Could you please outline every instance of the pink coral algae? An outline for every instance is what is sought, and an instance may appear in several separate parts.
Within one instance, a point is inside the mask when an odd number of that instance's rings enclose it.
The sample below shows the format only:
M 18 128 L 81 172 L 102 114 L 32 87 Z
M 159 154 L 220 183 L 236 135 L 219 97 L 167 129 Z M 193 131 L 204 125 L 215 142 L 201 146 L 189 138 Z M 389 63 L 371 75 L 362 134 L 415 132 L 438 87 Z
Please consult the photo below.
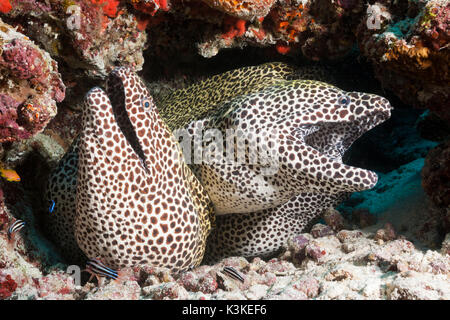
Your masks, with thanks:
M 0 278 L 0 299 L 5 299 L 10 297 L 14 292 L 17 288 L 17 283 L 12 279 L 10 275 L 6 275 L 6 277 L 4 277 L 2 281 Z
M 18 124 L 18 120 L 17 109 L 19 107 L 20 103 L 14 99 L 7 95 L 0 94 L 0 143 L 14 141 L 18 139 L 25 139 L 30 137 L 31 133 L 28 132 Z
M 15 39 L 4 45 L 2 55 L 0 59 L 0 66 L 8 68 L 13 76 L 19 79 L 29 79 L 33 77 L 38 78 L 44 73 L 42 57 L 39 52 L 30 46 L 17 39 Z

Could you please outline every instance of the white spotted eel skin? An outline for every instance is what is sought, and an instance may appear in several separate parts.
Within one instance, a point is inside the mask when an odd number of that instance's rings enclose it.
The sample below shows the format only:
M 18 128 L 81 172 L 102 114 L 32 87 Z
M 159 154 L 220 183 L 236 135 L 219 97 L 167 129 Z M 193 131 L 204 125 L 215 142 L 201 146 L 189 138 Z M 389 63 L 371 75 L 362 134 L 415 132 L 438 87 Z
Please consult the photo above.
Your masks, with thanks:
M 233 143 L 234 157 L 227 157 L 228 148 L 223 148 L 223 156 L 217 157 L 217 146 L 206 138 L 202 147 L 204 159 L 215 159 L 194 165 L 194 171 L 212 199 L 217 213 L 216 227 L 210 238 L 207 255 L 209 259 L 217 259 L 230 255 L 250 257 L 259 256 L 268 256 L 275 253 L 286 242 L 289 237 L 302 232 L 327 208 L 335 205 L 349 193 L 370 189 L 377 183 L 377 176 L 375 172 L 342 164 L 342 156 L 358 137 L 390 117 L 391 105 L 387 99 L 373 94 L 345 91 L 323 82 L 308 80 L 290 80 L 255 92 L 237 97 L 219 107 L 216 115 L 189 124 L 185 129 L 194 138 L 199 130 L 219 129 L 221 136 L 226 137 L 227 132 L 236 132 L 238 137 Z M 238 162 L 237 149 L 245 150 L 244 157 Z
M 210 201 L 205 191 L 185 163 L 177 141 L 166 125 L 161 119 L 150 95 L 138 76 L 125 68 L 116 68 L 108 78 L 106 92 L 99 88 L 92 89 L 87 95 L 82 120 L 82 131 L 78 139 L 78 164 L 68 161 L 65 170 L 60 170 L 55 182 L 66 179 L 71 166 L 77 166 L 75 210 L 72 210 L 73 232 L 78 245 L 87 258 L 98 258 L 111 268 L 131 267 L 140 264 L 169 268 L 175 273 L 200 264 L 204 254 L 206 239 L 210 231 L 213 216 Z M 61 203 L 63 188 L 53 188 L 50 182 L 49 196 L 56 200 L 55 208 Z M 68 216 L 59 217 L 62 233 L 67 231 Z M 61 210 L 54 214 L 61 215 Z
M 162 118 L 172 130 L 183 127 L 191 121 L 204 118 L 208 114 L 215 111 L 216 105 L 240 95 L 259 91 L 264 88 L 289 79 L 306 78 L 323 79 L 327 73 L 323 70 L 309 66 L 300 68 L 280 62 L 273 62 L 260 65 L 241 68 L 213 76 L 186 88 L 173 91 L 160 99 L 158 107 Z M 79 142 L 79 136 L 74 141 L 66 154 L 61 160 L 56 168 L 49 177 L 45 198 L 46 214 L 44 215 L 46 232 L 49 237 L 59 248 L 62 254 L 69 263 L 83 263 L 86 258 L 84 253 L 80 250 L 75 238 L 76 194 Z M 213 211 L 209 209 L 209 215 L 203 215 L 201 220 L 202 228 L 205 238 L 210 227 L 214 225 L 215 217 Z M 189 172 L 189 177 L 193 186 L 193 190 L 202 190 L 196 185 L 200 182 Z M 197 198 L 202 199 L 204 191 L 199 191 Z M 54 210 L 49 214 L 48 210 L 49 206 L 54 206 Z M 115 108 L 116 113 L 124 112 L 119 108 Z M 130 137 L 129 128 L 124 131 Z M 124 88 L 117 88 L 119 93 Z M 113 92 L 107 94 L 112 95 Z
M 273 255 L 291 236 L 305 231 L 324 209 L 335 205 L 349 193 L 373 188 L 378 179 L 374 172 L 342 164 L 342 155 L 359 136 L 389 118 L 391 107 L 387 100 L 377 95 L 345 91 L 323 82 L 297 79 L 303 75 L 284 63 L 271 63 L 263 65 L 234 70 L 174 92 L 163 99 L 161 105 L 163 117 L 172 129 L 186 129 L 192 136 L 197 126 L 219 129 L 225 138 L 227 129 L 240 129 L 244 132 L 263 134 L 276 132 L 275 157 L 263 162 L 238 164 L 214 162 L 193 165 L 197 176 L 213 202 L 217 216 L 216 227 L 209 238 L 206 256 L 210 262 L 231 255 L 250 257 Z M 51 177 L 47 194 L 47 201 L 56 199 L 55 216 L 62 214 L 63 218 L 53 217 L 55 230 L 50 231 L 56 241 L 64 242 L 64 249 L 69 256 L 77 254 L 77 246 L 70 238 L 71 226 L 63 216 L 74 211 L 75 203 L 73 194 L 75 190 L 78 155 L 74 146 L 71 154 L 65 156 L 57 170 Z M 142 244 L 136 241 L 145 231 L 144 225 L 132 223 L 139 197 L 131 201 L 122 195 L 120 201 L 130 213 L 128 221 L 130 225 L 105 237 L 97 237 L 95 242 L 87 239 L 83 251 L 98 254 L 90 245 L 108 252 L 113 247 L 129 265 L 141 261 L 138 255 L 134 260 L 130 257 L 137 246 L 142 250 Z M 119 168 L 118 172 L 110 171 L 91 178 L 93 184 L 108 185 L 109 190 L 124 181 L 118 177 L 125 172 Z M 89 232 L 100 233 L 119 220 L 110 221 L 103 217 L 96 220 L 99 225 L 89 225 Z M 145 176 L 145 160 L 147 155 L 136 145 L 132 145 L 133 155 L 143 162 L 139 170 Z M 115 199 L 104 200 L 94 187 L 91 196 L 100 210 Z M 206 210 L 201 219 L 203 230 L 208 230 L 214 222 L 214 214 Z M 140 130 L 121 129 L 128 136 L 127 141 L 138 141 Z M 274 158 L 278 170 L 272 175 L 260 174 Z M 113 147 L 111 157 L 118 157 L 124 153 L 124 149 Z M 149 235 L 148 242 L 156 243 L 160 234 L 158 228 L 158 233 Z M 127 119 L 140 119 L 133 111 Z M 171 214 L 173 208 L 168 206 L 162 212 Z M 109 139 L 103 131 L 101 136 L 106 144 Z M 209 149 L 205 148 L 204 157 L 211 156 Z M 119 95 L 123 89 L 111 90 Z M 106 96 L 97 90 L 94 95 Z M 147 135 L 151 137 L 152 129 L 139 139 Z M 135 138 L 130 137 L 134 132 L 139 134 Z M 78 242 L 83 242 L 76 231 Z M 77 187 L 78 192 L 83 193 L 83 188 Z M 109 175 L 117 182 L 110 182 Z M 135 182 L 138 175 L 132 174 Z M 69 236 L 61 234 L 68 231 Z M 82 237 L 88 237 L 87 231 Z

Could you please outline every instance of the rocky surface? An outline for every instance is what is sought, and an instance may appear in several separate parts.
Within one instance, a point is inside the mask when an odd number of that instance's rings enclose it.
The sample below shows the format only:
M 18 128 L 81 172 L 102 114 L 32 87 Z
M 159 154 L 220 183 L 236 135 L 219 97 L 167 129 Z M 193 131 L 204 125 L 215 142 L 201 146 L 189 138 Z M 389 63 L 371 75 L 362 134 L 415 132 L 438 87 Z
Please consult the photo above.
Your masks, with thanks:
M 290 239 L 283 251 L 278 257 L 267 261 L 256 258 L 250 261 L 240 257 L 229 257 L 212 266 L 205 265 L 176 276 L 170 274 L 167 270 L 148 267 L 121 270 L 125 274 L 120 281 L 103 280 L 100 285 L 83 282 L 77 285 L 69 273 L 64 272 L 68 266 L 59 265 L 46 269 L 45 273 L 32 262 L 22 256 L 20 244 L 15 250 L 3 250 L 0 259 L 1 264 L 0 279 L 2 286 L 1 294 L 3 298 L 16 299 L 205 299 L 246 299 L 250 300 L 271 299 L 416 299 L 424 300 L 435 299 L 450 299 L 450 261 L 448 235 L 442 246 L 442 250 L 428 250 L 417 246 L 395 230 L 391 223 L 381 223 L 363 229 L 332 231 L 325 234 L 309 233 L 300 234 Z M 223 270 L 224 266 L 234 267 L 245 278 L 243 283 L 228 276 Z M 323 225 L 316 225 L 313 229 L 328 228 Z M 0 238 L 0 245 L 4 248 L 5 240 Z
M 450 34 L 450 4 L 445 0 L 431 0 L 429 1 L 409 1 L 405 2 L 385 1 L 379 1 L 369 7 L 367 13 L 358 27 L 358 42 L 362 53 L 372 61 L 376 75 L 384 87 L 394 92 L 405 102 L 411 105 L 430 108 L 448 121 L 450 120 L 449 103 L 450 89 L 448 85 L 450 73 L 448 68 L 450 60 L 449 46 Z M 375 19 L 372 24 L 371 19 Z
M 213 57 L 224 49 L 251 46 L 258 48 L 269 48 L 267 54 L 276 57 L 281 55 L 302 56 L 315 61 L 327 61 L 339 59 L 348 54 L 357 44 L 361 54 L 371 62 L 378 78 L 385 88 L 390 90 L 410 105 L 431 109 L 449 121 L 449 48 L 450 31 L 449 24 L 450 4 L 445 0 L 396 1 L 337 0 L 323 1 L 297 0 L 247 0 L 243 1 L 215 0 L 87 0 L 60 1 L 18 0 L 11 3 L 7 0 L 2 8 L 6 22 L 23 31 L 43 48 L 55 59 L 64 63 L 61 67 L 70 98 L 88 89 L 85 85 L 101 80 L 116 65 L 126 65 L 141 71 L 144 61 L 144 50 L 168 70 L 174 58 L 188 61 L 199 54 L 204 57 Z
M 57 64 L 46 51 L 41 49 L 25 35 L 0 19 L 0 143 L 19 141 L 29 138 L 43 130 L 48 123 L 56 114 L 57 110 L 56 103 L 62 101 L 65 96 L 65 86 L 62 81 Z
M 427 156 L 422 172 L 422 184 L 425 191 L 428 195 L 435 206 L 438 213 L 438 221 L 442 223 L 441 226 L 444 232 L 450 232 L 450 142 L 448 142 L 441 144 L 430 151 Z

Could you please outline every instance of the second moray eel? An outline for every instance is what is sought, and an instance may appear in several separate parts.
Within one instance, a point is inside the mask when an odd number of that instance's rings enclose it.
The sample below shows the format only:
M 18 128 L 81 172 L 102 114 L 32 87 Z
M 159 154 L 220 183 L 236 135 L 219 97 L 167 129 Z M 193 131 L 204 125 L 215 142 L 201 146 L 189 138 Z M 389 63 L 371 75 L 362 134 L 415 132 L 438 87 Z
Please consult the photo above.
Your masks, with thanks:
M 213 113 L 217 104 L 225 102 L 239 95 L 257 91 L 263 88 L 289 79 L 303 77 L 323 77 L 324 73 L 320 69 L 310 68 L 298 69 L 286 64 L 277 62 L 242 68 L 217 75 L 195 84 L 187 88 L 174 91 L 161 98 L 158 104 L 159 114 L 171 130 L 182 127 L 191 121 L 199 119 Z M 59 246 L 64 257 L 71 263 L 81 263 L 86 259 L 85 254 L 80 250 L 75 236 L 76 200 L 79 144 L 78 136 L 49 178 L 45 196 L 47 206 L 54 206 L 52 213 L 45 214 L 45 225 L 48 236 Z M 204 233 L 200 247 L 204 247 L 209 228 L 214 225 L 215 217 L 211 212 L 204 215 L 201 223 Z M 192 185 L 198 183 L 197 179 L 191 175 Z

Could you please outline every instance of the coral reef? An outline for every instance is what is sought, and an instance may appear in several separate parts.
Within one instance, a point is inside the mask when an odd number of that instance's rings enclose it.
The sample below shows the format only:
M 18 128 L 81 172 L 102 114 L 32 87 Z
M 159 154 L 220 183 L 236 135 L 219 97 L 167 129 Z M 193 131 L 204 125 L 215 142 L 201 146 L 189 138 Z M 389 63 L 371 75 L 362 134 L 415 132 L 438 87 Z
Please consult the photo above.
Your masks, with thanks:
M 408 104 L 421 107 L 427 107 L 449 121 L 450 117 L 449 106 L 450 88 L 448 84 L 450 80 L 450 73 L 448 68 L 450 64 L 450 48 L 448 44 L 450 39 L 450 28 L 449 24 L 450 4 L 445 0 L 425 0 L 413 2 L 409 1 L 406 6 L 394 1 L 380 1 L 369 7 L 357 30 L 358 43 L 362 54 L 372 61 L 377 76 L 385 88 L 391 90 Z
M 11 142 L 28 138 L 42 131 L 48 123 L 56 114 L 57 110 L 56 103 L 62 101 L 65 96 L 65 87 L 58 72 L 57 64 L 48 53 L 42 50 L 26 36 L 7 24 L 0 20 L 0 109 L 0 143 Z
M 28 0 L 13 2 L 5 1 L 1 9 L 11 23 L 27 31 L 27 35 L 37 41 L 54 57 L 62 60 L 72 69 L 82 69 L 91 78 L 104 78 L 114 65 L 125 65 L 141 71 L 143 60 L 143 52 L 146 47 L 147 33 L 151 35 L 148 43 L 152 54 L 164 61 L 181 52 L 192 51 L 195 46 L 199 54 L 205 57 L 215 56 L 223 48 L 242 48 L 246 46 L 269 47 L 279 54 L 293 56 L 301 55 L 312 60 L 334 60 L 345 56 L 357 43 L 361 54 L 372 63 L 376 74 L 384 87 L 392 91 L 408 104 L 433 110 L 448 121 L 449 73 L 449 18 L 450 6 L 446 0 L 426 0 L 402 2 L 391 0 L 381 0 L 373 3 L 363 0 L 330 1 L 268 0 L 248 0 L 244 1 L 218 0 L 165 1 L 159 0 L 77 0 L 58 2 L 54 1 L 46 2 Z M 73 82 L 77 79 L 73 74 L 67 82 Z
M 215 2 L 214 8 L 219 8 L 228 15 L 221 16 L 200 6 L 194 1 L 184 3 L 174 2 L 169 13 L 174 12 L 173 16 L 169 14 L 148 30 L 151 34 L 150 45 L 155 51 L 158 57 L 164 59 L 161 53 L 168 54 L 162 49 L 189 51 L 193 42 L 201 55 L 208 58 L 217 55 L 223 48 L 242 48 L 246 46 L 272 47 L 281 55 L 297 56 L 301 55 L 312 60 L 336 60 L 348 54 L 357 44 L 361 54 L 371 62 L 379 80 L 385 88 L 390 90 L 400 97 L 405 103 L 418 107 L 431 109 L 445 119 L 450 119 L 449 112 L 449 50 L 450 31 L 448 26 L 450 6 L 446 0 L 426 0 L 402 2 L 386 0 L 373 3 L 361 0 L 343 1 L 304 1 L 284 0 L 268 5 L 270 9 L 266 15 L 256 15 L 250 20 L 247 15 L 238 15 L 235 10 L 224 10 L 224 4 L 236 3 L 232 1 L 203 1 L 208 3 Z M 192 29 L 181 22 L 184 18 L 191 21 Z M 164 33 L 164 42 L 157 36 Z M 255 4 L 263 1 L 248 1 Z M 195 32 L 200 29 L 201 35 Z
M 239 1 L 235 0 L 201 0 L 205 3 L 211 7 L 235 17 L 246 20 L 252 20 L 258 18 L 265 17 L 269 12 L 271 8 L 276 1 L 274 0 L 243 0 Z
M 117 64 L 130 66 L 137 70 L 141 69 L 143 62 L 142 52 L 146 41 L 146 33 L 137 29 L 137 18 L 125 9 L 118 10 L 119 1 L 83 0 L 75 1 L 52 2 L 48 10 L 55 20 L 30 18 L 23 26 L 28 32 L 29 36 L 34 38 L 53 56 L 63 60 L 71 69 L 83 69 L 91 77 L 105 77 Z M 22 10 L 20 15 L 34 15 L 33 11 L 29 12 Z
M 45 2 L 28 0 L 15 2 L 13 7 L 9 1 L 2 3 L 2 10 L 13 24 L 21 27 L 53 56 L 64 61 L 72 69 L 83 69 L 89 77 L 102 78 L 117 64 L 129 66 L 137 71 L 141 70 L 143 62 L 143 52 L 146 47 L 147 32 L 151 33 L 150 46 L 152 53 L 162 60 L 169 58 L 168 49 L 174 54 L 197 47 L 198 52 L 205 57 L 212 57 L 225 48 L 241 48 L 245 46 L 272 47 L 280 54 L 294 56 L 300 54 L 312 60 L 333 60 L 345 56 L 357 43 L 363 56 L 370 60 L 380 81 L 408 104 L 429 108 L 446 119 L 450 119 L 448 112 L 449 50 L 448 42 L 450 38 L 448 23 L 450 7 L 446 0 L 424 0 L 401 3 L 391 0 L 378 1 L 374 3 L 362 0 L 331 1 L 265 0 L 232 1 L 228 0 L 193 0 L 189 1 L 145 0 L 120 1 L 116 0 L 78 0 L 58 2 Z
M 450 141 L 449 141 L 436 147 L 429 152 L 426 158 L 425 164 L 422 171 L 422 186 L 429 197 L 440 213 L 443 232 L 450 232 Z

